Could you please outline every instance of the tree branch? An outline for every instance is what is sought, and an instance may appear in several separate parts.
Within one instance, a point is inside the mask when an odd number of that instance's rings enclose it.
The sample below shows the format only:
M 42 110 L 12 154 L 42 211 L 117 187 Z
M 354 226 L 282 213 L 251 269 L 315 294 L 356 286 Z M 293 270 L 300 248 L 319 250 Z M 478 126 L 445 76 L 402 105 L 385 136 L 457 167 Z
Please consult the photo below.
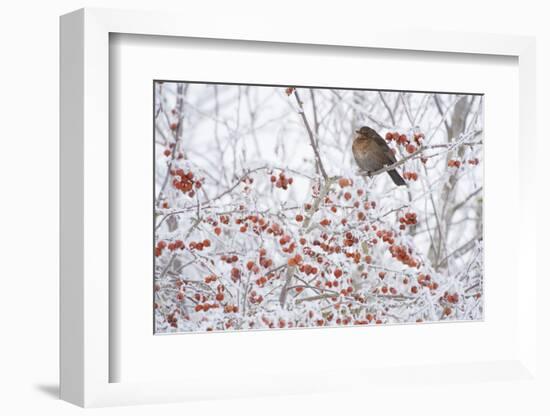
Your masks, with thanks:
M 294 89 L 294 96 L 300 109 L 299 113 L 302 118 L 308 134 L 310 141 L 311 146 L 313 150 L 316 160 L 316 165 L 318 170 L 322 175 L 325 180 L 329 177 L 328 176 L 322 163 L 318 148 L 313 132 L 305 114 L 305 110 L 304 109 L 303 104 L 296 89 Z

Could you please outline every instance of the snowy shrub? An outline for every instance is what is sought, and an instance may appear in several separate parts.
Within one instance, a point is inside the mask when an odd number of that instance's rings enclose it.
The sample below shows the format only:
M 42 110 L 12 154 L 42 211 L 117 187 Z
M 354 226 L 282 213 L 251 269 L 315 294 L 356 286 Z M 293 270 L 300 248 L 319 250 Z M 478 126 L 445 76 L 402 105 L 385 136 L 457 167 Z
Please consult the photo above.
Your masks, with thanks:
M 483 318 L 483 177 L 482 173 L 483 97 L 466 95 L 155 82 L 155 235 L 154 308 L 156 333 L 422 322 L 446 320 L 478 320 Z M 355 130 L 364 125 L 374 128 L 395 152 L 398 170 L 407 183 L 397 188 L 385 172 L 360 172 L 350 152 Z

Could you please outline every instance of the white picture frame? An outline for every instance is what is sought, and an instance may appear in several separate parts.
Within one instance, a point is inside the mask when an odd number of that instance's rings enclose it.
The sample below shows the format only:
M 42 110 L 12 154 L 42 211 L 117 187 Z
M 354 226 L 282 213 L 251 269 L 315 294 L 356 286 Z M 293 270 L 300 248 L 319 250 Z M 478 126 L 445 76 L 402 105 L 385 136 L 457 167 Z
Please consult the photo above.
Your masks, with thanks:
M 536 294 L 537 278 L 535 241 L 536 237 L 536 191 L 532 177 L 536 177 L 536 166 L 531 157 L 536 136 L 535 79 L 535 42 L 533 38 L 501 35 L 421 32 L 407 33 L 395 29 L 364 31 L 352 27 L 331 36 L 313 25 L 307 32 L 291 27 L 281 30 L 278 24 L 240 26 L 237 33 L 231 23 L 221 19 L 204 26 L 200 20 L 186 19 L 187 25 L 181 25 L 182 17 L 176 14 L 98 9 L 83 9 L 61 17 L 61 334 L 60 345 L 61 398 L 83 407 L 177 401 L 213 397 L 212 392 L 201 391 L 201 382 L 194 378 L 178 381 L 131 383 L 110 381 L 109 365 L 115 358 L 109 348 L 110 297 L 109 290 L 109 35 L 113 33 L 308 44 L 465 54 L 503 55 L 517 58 L 519 67 L 519 138 L 534 144 L 528 149 L 519 146 L 520 184 L 519 223 L 523 231 L 515 254 L 522 271 L 523 284 L 517 291 L 519 334 L 517 354 L 508 360 L 486 361 L 465 364 L 443 363 L 438 366 L 419 366 L 415 373 L 421 380 L 432 380 L 441 371 L 454 371 L 455 377 L 465 382 L 480 383 L 489 372 L 491 380 L 498 378 L 520 382 L 527 379 L 537 384 L 541 378 L 536 359 L 537 339 L 537 307 Z M 214 397 L 228 397 L 268 394 L 267 392 L 291 393 L 326 392 L 327 386 L 312 382 L 311 375 L 294 374 L 291 382 L 285 377 L 272 377 L 264 382 L 230 386 L 222 393 L 216 392 Z M 397 369 L 382 368 L 366 374 L 349 369 L 353 382 L 367 384 L 381 378 L 391 382 L 392 377 L 404 377 Z M 327 389 L 346 390 L 348 383 L 335 383 Z

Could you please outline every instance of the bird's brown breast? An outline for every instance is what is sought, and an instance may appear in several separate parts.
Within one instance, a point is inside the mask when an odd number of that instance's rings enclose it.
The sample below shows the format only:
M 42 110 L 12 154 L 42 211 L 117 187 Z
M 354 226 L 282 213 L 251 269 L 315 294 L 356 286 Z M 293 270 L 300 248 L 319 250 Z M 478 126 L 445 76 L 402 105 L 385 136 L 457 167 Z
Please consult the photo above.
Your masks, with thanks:
M 388 159 L 384 152 L 384 150 L 373 140 L 359 136 L 354 141 L 352 145 L 352 151 L 357 164 L 362 170 L 371 171 L 381 169 L 386 164 L 388 164 Z

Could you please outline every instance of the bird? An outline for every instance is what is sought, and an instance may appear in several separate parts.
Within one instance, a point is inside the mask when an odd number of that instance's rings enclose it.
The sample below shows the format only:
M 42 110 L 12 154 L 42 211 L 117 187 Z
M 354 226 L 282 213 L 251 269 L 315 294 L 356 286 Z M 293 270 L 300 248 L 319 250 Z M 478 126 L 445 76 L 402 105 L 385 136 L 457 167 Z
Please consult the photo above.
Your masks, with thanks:
M 369 174 L 394 163 L 397 161 L 392 151 L 384 139 L 373 129 L 367 126 L 364 126 L 355 132 L 356 134 L 352 146 L 352 150 L 355 161 L 361 170 Z M 406 185 L 406 183 L 397 170 L 393 169 L 387 172 L 395 184 L 398 186 Z

